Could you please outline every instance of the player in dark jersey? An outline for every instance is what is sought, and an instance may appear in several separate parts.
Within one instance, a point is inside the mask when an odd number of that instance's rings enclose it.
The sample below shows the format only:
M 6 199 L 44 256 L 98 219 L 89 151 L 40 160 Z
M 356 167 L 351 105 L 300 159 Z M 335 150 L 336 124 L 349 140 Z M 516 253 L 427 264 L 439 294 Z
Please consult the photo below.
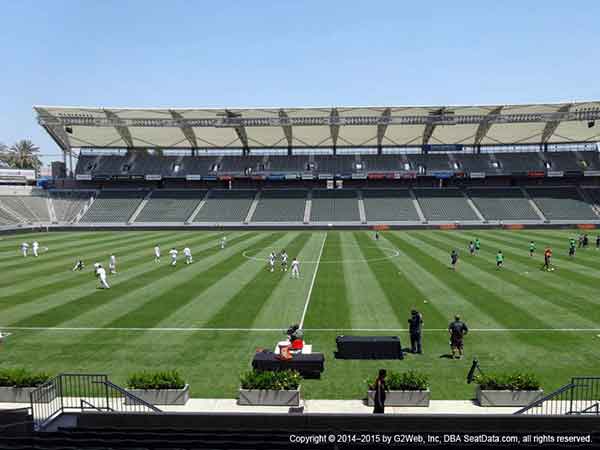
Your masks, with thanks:
M 458 252 L 455 250 L 457 249 L 453 249 L 450 255 L 451 259 L 451 266 L 452 270 L 456 270 L 456 266 L 458 261 Z

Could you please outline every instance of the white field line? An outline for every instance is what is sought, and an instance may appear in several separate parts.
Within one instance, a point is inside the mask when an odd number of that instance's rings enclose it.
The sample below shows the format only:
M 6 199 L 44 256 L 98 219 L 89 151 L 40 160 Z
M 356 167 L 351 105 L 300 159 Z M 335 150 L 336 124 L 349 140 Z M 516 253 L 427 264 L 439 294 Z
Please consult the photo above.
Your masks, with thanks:
M 213 332 L 217 331 L 228 332 L 284 332 L 286 328 L 221 328 L 199 327 L 159 327 L 155 328 L 135 327 L 38 327 L 0 326 L 0 330 L 31 331 L 72 331 L 76 332 L 93 331 L 110 331 L 163 332 Z M 573 332 L 600 332 L 600 328 L 470 328 L 469 331 L 474 332 Z M 408 329 L 400 328 L 320 328 L 316 329 L 305 329 L 306 332 L 408 332 Z M 447 328 L 435 328 L 429 329 L 425 328 L 424 331 L 439 332 L 448 332 Z
M 315 268 L 309 289 L 305 303 L 301 319 L 299 324 L 299 328 L 302 329 L 310 301 L 312 292 L 318 271 L 320 262 L 323 252 L 327 236 L 327 232 L 326 231 L 315 267 Z

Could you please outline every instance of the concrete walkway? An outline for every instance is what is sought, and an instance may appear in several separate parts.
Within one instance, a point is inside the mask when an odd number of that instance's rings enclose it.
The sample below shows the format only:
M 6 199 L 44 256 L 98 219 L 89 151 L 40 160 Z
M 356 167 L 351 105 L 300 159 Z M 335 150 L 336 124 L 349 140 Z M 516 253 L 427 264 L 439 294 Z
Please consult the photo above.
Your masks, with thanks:
M 511 414 L 521 408 L 514 407 L 482 407 L 470 400 L 432 400 L 429 407 L 386 407 L 386 414 L 495 414 Z M 289 407 L 257 406 L 243 406 L 237 405 L 237 399 L 195 399 L 190 399 L 184 406 L 158 406 L 162 411 L 169 412 L 201 413 L 214 412 L 243 413 L 289 413 Z M 353 414 L 372 414 L 372 407 L 367 406 L 362 400 L 303 400 L 304 413 Z M 0 409 L 9 409 L 29 407 L 29 403 L 0 403 Z M 98 404 L 102 404 L 100 398 Z

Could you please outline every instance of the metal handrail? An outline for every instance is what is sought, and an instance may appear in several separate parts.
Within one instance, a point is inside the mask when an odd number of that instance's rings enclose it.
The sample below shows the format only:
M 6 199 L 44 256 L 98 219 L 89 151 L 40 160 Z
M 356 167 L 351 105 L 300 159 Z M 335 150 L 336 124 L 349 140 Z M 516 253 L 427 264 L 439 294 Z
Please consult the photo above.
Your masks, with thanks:
M 97 384 L 101 384 L 107 387 L 107 388 L 111 388 L 138 404 L 145 406 L 155 412 L 161 413 L 163 411 L 158 408 L 150 403 L 130 393 L 124 389 L 117 385 L 107 380 L 103 381 L 94 381 L 93 383 Z
M 87 408 L 84 408 L 84 404 L 87 405 L 92 409 L 94 409 L 100 412 L 103 412 L 104 410 L 103 408 L 99 407 L 96 406 L 91 403 L 86 401 L 87 400 L 80 399 L 80 402 L 82 411 Z M 107 410 L 113 412 L 115 410 L 107 406 L 106 409 Z
M 589 410 L 594 409 L 595 409 L 597 415 L 598 414 L 600 413 L 600 403 L 596 403 L 588 407 L 577 413 L 578 414 L 583 414 L 588 412 Z
M 544 402 L 548 401 L 569 390 L 570 390 L 577 385 L 573 383 L 568 384 L 558 389 L 526 406 L 513 413 L 515 415 L 523 414 L 525 412 L 531 409 L 541 406 Z

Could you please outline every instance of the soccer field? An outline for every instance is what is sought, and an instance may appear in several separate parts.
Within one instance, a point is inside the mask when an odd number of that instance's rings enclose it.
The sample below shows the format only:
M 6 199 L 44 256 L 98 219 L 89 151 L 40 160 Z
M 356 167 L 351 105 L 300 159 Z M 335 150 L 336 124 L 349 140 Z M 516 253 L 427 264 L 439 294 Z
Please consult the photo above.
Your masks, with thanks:
M 418 369 L 429 374 L 434 399 L 472 399 L 474 388 L 464 382 L 472 357 L 477 357 L 484 372 L 524 369 L 539 374 L 546 392 L 560 386 L 576 375 L 599 375 L 600 361 L 597 354 L 600 343 L 600 252 L 593 248 L 578 251 L 574 259 L 567 257 L 568 238 L 577 234 L 577 230 L 537 230 L 435 231 L 384 231 L 379 241 L 368 231 L 228 231 L 228 245 L 223 251 L 218 246 L 222 232 L 190 231 L 139 231 L 61 232 L 12 235 L 0 237 L 0 329 L 12 333 L 0 349 L 0 367 L 29 367 L 50 372 L 107 372 L 115 383 L 123 383 L 129 373 L 145 369 L 178 369 L 190 384 L 193 397 L 236 397 L 239 374 L 249 368 L 255 348 L 273 348 L 289 325 L 304 320 L 305 340 L 326 355 L 325 372 L 320 380 L 305 380 L 302 387 L 304 398 L 361 399 L 365 394 L 364 379 L 373 378 L 380 367 L 396 370 Z M 349 361 L 334 359 L 335 337 L 340 334 L 370 334 L 400 335 L 404 347 L 408 346 L 407 321 L 412 306 L 424 313 L 424 355 L 409 355 L 402 361 Z M 453 360 L 444 357 L 449 351 L 447 325 L 458 312 L 472 330 L 465 339 L 465 360 Z M 267 254 L 283 249 L 301 262 L 301 280 L 290 279 L 289 272 L 267 271 Z M 111 251 L 116 254 L 118 274 L 109 276 L 110 290 L 100 290 L 91 265 L 97 260 L 107 267 Z M 20 256 L 19 243 L 36 239 L 47 249 L 37 258 Z M 542 271 L 542 251 L 547 244 L 553 247 L 555 272 Z M 483 246 L 478 256 L 469 256 L 466 244 L 478 236 Z M 449 269 L 449 252 L 456 247 L 461 255 L 456 273 Z M 180 250 L 178 266 L 169 267 L 168 249 L 173 245 Z M 191 247 L 195 263 L 186 266 L 181 250 L 185 246 Z M 504 268 L 497 271 L 494 258 L 499 248 L 505 255 Z M 159 243 L 164 257 L 159 265 L 153 261 L 153 247 Z M 83 272 L 70 271 L 78 257 L 86 262 Z M 537 255 L 530 258 L 527 244 L 532 238 L 537 244 Z

